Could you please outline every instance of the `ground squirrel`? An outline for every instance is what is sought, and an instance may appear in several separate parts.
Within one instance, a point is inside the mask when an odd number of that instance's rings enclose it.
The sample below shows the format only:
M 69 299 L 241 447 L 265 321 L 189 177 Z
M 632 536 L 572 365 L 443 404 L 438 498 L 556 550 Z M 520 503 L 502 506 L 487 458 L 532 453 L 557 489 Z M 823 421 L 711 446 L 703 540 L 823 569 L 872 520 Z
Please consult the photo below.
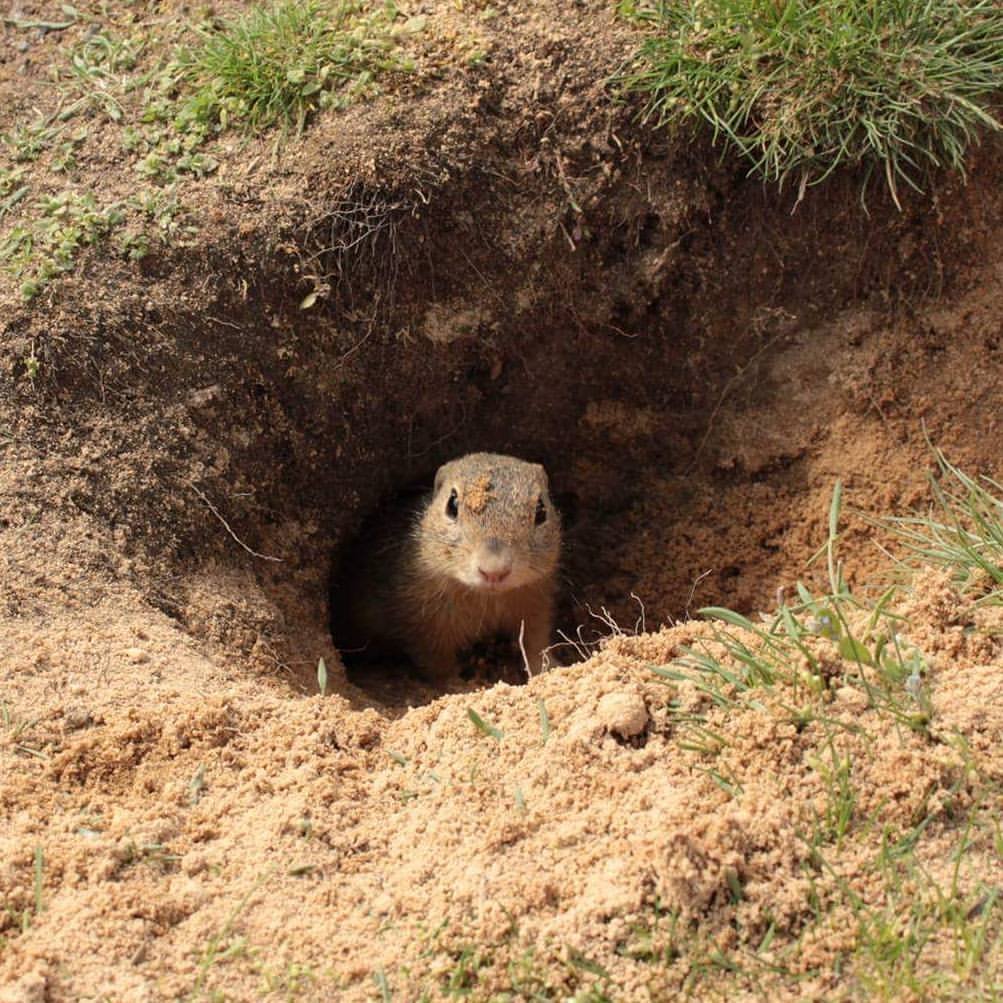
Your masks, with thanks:
M 500 454 L 472 453 L 441 466 L 436 475 L 433 489 L 415 505 L 401 505 L 381 519 L 356 550 L 342 576 L 342 600 L 352 626 L 351 634 L 365 646 L 397 649 L 408 655 L 422 673 L 441 683 L 458 673 L 458 653 L 478 640 L 498 634 L 520 637 L 532 672 L 540 670 L 551 635 L 556 572 L 561 542 L 560 518 L 550 498 L 547 474 L 542 466 Z

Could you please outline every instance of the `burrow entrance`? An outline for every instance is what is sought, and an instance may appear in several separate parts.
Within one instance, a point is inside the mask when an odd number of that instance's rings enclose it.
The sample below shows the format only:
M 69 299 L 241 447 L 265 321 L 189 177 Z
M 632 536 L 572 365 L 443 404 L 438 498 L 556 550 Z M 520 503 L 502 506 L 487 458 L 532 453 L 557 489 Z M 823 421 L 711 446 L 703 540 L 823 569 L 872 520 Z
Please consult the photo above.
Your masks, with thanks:
M 770 607 L 779 588 L 792 586 L 822 539 L 828 498 L 838 476 L 858 507 L 885 510 L 921 498 L 926 459 L 919 417 L 944 447 L 973 448 L 961 433 L 957 400 L 942 409 L 924 388 L 960 380 L 958 394 L 976 410 L 962 417 L 977 424 L 986 401 L 960 389 L 971 378 L 970 350 L 999 354 L 992 295 L 970 296 L 979 258 L 995 254 L 992 224 L 997 188 L 990 164 L 968 187 L 943 192 L 934 207 L 928 200 L 902 214 L 886 203 L 862 213 L 856 195 L 857 179 L 846 178 L 815 194 L 792 217 L 789 200 L 737 175 L 651 156 L 599 185 L 590 208 L 567 218 L 569 207 L 552 185 L 515 192 L 480 172 L 420 200 L 407 188 L 355 188 L 297 235 L 285 266 L 256 271 L 254 281 L 219 282 L 211 305 L 157 317 L 162 330 L 171 329 L 171 360 L 149 385 L 151 401 L 167 400 L 179 437 L 165 443 L 156 481 L 131 524 L 161 544 L 164 570 L 148 589 L 150 598 L 194 635 L 244 666 L 254 664 L 304 690 L 315 691 L 317 659 L 325 658 L 332 683 L 360 701 L 392 712 L 435 695 L 393 676 L 345 683 L 330 635 L 330 585 L 337 561 L 365 519 L 392 492 L 469 450 L 501 451 L 544 462 L 566 511 L 559 629 L 568 637 L 591 641 L 608 631 L 608 619 L 626 629 L 651 628 L 691 615 L 699 606 Z M 851 520 L 843 545 L 857 553 L 856 573 L 866 575 L 878 554 L 868 553 L 867 529 Z M 163 425 L 164 411 L 136 406 L 132 418 L 137 438 Z M 949 294 L 957 310 L 984 319 L 958 324 L 942 298 Z M 114 492 L 95 493 L 93 508 L 116 501 Z M 950 229 L 950 218 L 968 214 L 967 230 Z M 205 350 L 205 325 L 212 325 L 212 352 Z M 180 486 L 165 497 L 166 475 Z

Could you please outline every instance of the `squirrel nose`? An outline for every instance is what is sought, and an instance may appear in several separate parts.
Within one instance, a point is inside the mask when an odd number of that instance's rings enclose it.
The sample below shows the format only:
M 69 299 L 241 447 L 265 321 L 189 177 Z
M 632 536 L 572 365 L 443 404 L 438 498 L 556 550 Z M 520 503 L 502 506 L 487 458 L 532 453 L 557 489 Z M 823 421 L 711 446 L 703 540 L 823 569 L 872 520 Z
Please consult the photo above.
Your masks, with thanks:
M 496 537 L 490 537 L 484 542 L 477 556 L 477 569 L 480 578 L 483 583 L 491 585 L 498 585 L 508 578 L 513 568 L 513 558 L 510 548 L 500 539 Z
M 505 580 L 509 575 L 511 571 L 510 567 L 503 568 L 498 570 L 489 571 L 479 566 L 478 570 L 482 578 L 487 582 L 494 584 L 498 584 Z
M 484 585 L 501 585 L 512 573 L 512 551 L 504 542 L 493 536 L 483 542 L 477 554 L 477 574 Z

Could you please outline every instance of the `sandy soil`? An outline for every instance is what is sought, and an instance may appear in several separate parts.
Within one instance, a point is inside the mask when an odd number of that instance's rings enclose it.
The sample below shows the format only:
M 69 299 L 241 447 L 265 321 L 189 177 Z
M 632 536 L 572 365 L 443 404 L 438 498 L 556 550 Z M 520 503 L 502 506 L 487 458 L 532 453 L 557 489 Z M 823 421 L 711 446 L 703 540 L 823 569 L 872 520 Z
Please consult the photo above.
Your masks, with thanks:
M 858 919 L 845 904 L 833 906 L 822 931 L 809 924 L 808 897 L 837 903 L 840 880 L 881 901 L 871 866 L 878 846 L 925 822 L 919 865 L 943 888 L 950 884 L 960 817 L 985 794 L 971 777 L 1002 779 L 1000 643 L 986 636 L 963 637 L 955 625 L 972 613 L 938 574 L 913 592 L 910 635 L 929 659 L 934 724 L 928 736 L 889 724 L 837 661 L 823 720 L 799 729 L 781 692 L 746 707 L 713 710 L 695 687 L 667 684 L 651 672 L 711 633 L 707 624 L 687 624 L 642 637 L 614 637 L 589 661 L 549 673 L 529 684 L 450 696 L 391 721 L 332 696 L 304 698 L 221 669 L 132 596 L 119 595 L 35 629 L 5 627 L 4 650 L 25 653 L 5 680 L 6 704 L 26 727 L 3 732 L 3 900 L 10 913 L 32 913 L 30 929 L 9 939 L 4 952 L 5 999 L 104 999 L 253 998 L 267 990 L 307 999 L 373 999 L 373 973 L 383 972 L 395 999 L 444 998 L 451 979 L 483 1000 L 504 989 L 560 996 L 594 984 L 608 987 L 614 999 L 664 998 L 685 986 L 709 993 L 726 992 L 728 972 L 711 972 L 695 986 L 687 941 L 746 954 L 775 931 L 755 981 L 802 997 L 840 994 L 833 965 L 855 936 Z M 857 821 L 830 857 L 831 872 L 812 869 L 805 837 L 827 797 L 819 768 L 832 747 L 853 758 Z M 729 740 L 712 765 L 742 792 L 731 795 L 713 782 L 707 756 L 687 745 L 670 699 Z M 990 832 L 973 831 L 966 840 L 962 891 L 1003 880 Z M 784 950 L 810 927 L 812 943 L 790 965 Z M 34 905 L 33 868 L 37 847 L 43 851 L 39 903 Z M 676 963 L 655 964 L 650 954 L 676 944 Z M 470 709 L 502 734 L 492 738 L 473 725 Z M 921 964 L 943 965 L 945 956 L 930 948 Z M 456 982 L 458 959 L 471 962 Z M 966 755 L 951 741 L 964 735 Z

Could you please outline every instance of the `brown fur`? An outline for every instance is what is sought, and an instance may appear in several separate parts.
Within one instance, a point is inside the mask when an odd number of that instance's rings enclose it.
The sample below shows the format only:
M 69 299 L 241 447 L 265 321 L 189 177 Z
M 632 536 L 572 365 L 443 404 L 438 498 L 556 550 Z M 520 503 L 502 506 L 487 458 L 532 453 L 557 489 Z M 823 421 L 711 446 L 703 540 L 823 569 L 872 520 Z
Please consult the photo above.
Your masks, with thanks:
M 393 511 L 382 523 L 348 579 L 350 615 L 360 636 L 370 642 L 388 644 L 407 653 L 424 673 L 440 681 L 457 674 L 459 652 L 478 640 L 502 632 L 517 639 L 522 629 L 524 648 L 532 671 L 540 671 L 552 628 L 555 581 L 561 541 L 560 519 L 551 501 L 546 473 L 541 466 L 498 454 L 473 453 L 446 464 L 437 472 L 434 489 L 415 508 Z M 486 573 L 505 576 L 498 588 L 485 585 Z M 450 516 L 450 496 L 455 491 L 455 516 Z

